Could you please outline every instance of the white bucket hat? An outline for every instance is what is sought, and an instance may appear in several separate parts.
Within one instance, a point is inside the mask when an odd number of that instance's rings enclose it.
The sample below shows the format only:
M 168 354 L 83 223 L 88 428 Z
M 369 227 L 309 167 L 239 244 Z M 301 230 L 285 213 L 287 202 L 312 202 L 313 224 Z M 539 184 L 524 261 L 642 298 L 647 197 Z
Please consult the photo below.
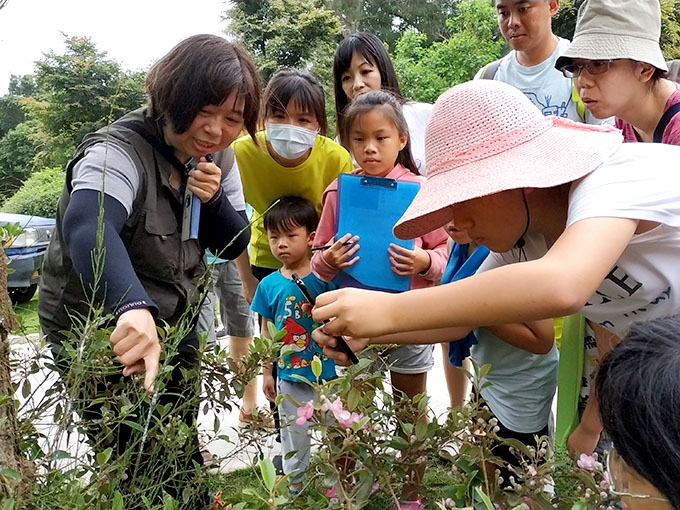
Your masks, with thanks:
M 661 30 L 661 14 L 659 0 L 586 0 L 580 8 L 573 41 L 566 51 L 557 61 L 555 67 L 559 69 L 571 63 L 572 59 L 577 58 L 592 60 L 629 59 L 650 64 L 660 70 L 668 71 L 659 43 Z

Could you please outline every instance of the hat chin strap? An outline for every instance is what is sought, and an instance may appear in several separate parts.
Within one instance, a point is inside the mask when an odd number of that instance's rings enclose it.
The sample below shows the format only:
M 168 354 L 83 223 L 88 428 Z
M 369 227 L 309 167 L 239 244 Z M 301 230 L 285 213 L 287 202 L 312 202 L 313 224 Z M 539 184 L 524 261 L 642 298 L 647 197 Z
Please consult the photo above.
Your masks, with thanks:
M 530 213 L 524 189 L 522 189 L 522 194 L 523 202 L 525 207 L 526 215 L 526 224 L 524 230 L 520 236 L 514 246 L 519 250 L 519 262 L 521 262 L 523 257 L 526 262 L 527 260 L 526 254 L 524 248 L 526 241 L 524 238 L 528 230 L 530 223 Z

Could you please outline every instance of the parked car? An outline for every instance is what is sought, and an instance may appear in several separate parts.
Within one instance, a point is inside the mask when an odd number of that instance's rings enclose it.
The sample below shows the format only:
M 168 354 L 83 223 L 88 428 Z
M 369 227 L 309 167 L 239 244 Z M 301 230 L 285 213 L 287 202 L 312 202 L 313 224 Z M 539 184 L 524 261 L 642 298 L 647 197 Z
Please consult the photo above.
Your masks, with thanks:
M 20 214 L 0 213 L 0 225 L 17 224 L 24 232 L 15 238 L 5 249 L 5 253 L 9 260 L 8 288 L 10 297 L 13 303 L 24 303 L 30 301 L 35 293 L 39 279 L 44 255 L 52 235 L 55 225 L 55 219 Z

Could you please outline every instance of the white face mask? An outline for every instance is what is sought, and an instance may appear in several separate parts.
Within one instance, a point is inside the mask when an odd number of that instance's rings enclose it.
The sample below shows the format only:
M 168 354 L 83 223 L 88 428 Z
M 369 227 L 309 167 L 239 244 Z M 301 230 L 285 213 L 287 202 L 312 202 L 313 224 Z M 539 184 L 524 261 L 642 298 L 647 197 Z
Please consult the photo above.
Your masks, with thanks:
M 265 126 L 266 139 L 271 145 L 274 151 L 281 157 L 285 159 L 296 159 L 303 155 L 308 150 L 313 147 L 318 132 L 312 130 L 288 124 L 266 123 Z

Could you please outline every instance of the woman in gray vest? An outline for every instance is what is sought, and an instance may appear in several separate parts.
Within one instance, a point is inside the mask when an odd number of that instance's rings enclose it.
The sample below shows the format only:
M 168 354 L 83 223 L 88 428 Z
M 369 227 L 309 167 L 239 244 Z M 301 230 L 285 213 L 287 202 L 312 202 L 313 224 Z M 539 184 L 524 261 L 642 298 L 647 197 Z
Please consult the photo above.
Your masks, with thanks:
M 234 163 L 230 145 L 244 128 L 254 137 L 260 97 L 259 74 L 245 50 L 215 35 L 197 35 L 184 40 L 152 66 L 145 80 L 149 106 L 129 113 L 107 127 L 86 136 L 66 170 L 66 185 L 59 202 L 56 231 L 47 252 L 40 286 L 39 311 L 41 327 L 53 349 L 57 365 L 95 451 L 114 447 L 114 456 L 150 450 L 165 451 L 159 466 L 145 454 L 122 473 L 127 494 L 142 490 L 149 498 L 160 501 L 163 490 L 178 498 L 187 487 L 186 482 L 192 477 L 192 459 L 201 464 L 194 428 L 199 390 L 195 318 L 202 295 L 205 248 L 226 259 L 233 259 L 245 249 L 249 240 L 246 216 L 235 211 L 220 185 Z M 170 413 L 190 426 L 186 444 L 166 444 L 162 435 L 139 431 L 118 421 L 108 422 L 106 416 L 118 417 L 121 391 L 135 384 L 123 376 L 145 373 L 143 387 L 152 394 L 151 406 L 170 405 Z M 81 334 L 83 318 L 91 314 L 91 302 L 112 314 L 110 343 L 123 371 L 107 375 L 83 371 L 69 354 L 97 344 Z M 156 327 L 171 325 L 184 331 L 176 348 L 160 344 Z M 161 350 L 172 369 L 156 380 Z M 131 420 L 143 425 L 148 406 L 140 406 Z M 136 484 L 150 478 L 156 482 L 152 490 Z M 76 340 L 67 339 L 63 331 L 78 331 Z M 187 212 L 190 199 L 197 201 L 190 218 Z M 80 379 L 73 378 L 73 369 L 80 369 Z M 125 507 L 134 508 L 135 497 Z M 100 354 L 109 352 L 104 344 Z

